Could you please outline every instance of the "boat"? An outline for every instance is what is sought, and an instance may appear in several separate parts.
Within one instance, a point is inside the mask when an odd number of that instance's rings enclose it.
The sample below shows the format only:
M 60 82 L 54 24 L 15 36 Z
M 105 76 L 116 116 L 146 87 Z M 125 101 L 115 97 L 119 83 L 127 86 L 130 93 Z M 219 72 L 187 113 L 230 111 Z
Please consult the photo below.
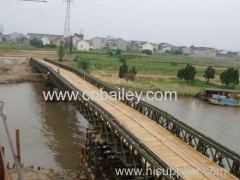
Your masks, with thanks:
M 218 105 L 227 106 L 240 107 L 240 91 L 235 90 L 221 89 L 206 88 L 204 94 L 199 95 L 199 98 L 206 101 L 211 104 Z

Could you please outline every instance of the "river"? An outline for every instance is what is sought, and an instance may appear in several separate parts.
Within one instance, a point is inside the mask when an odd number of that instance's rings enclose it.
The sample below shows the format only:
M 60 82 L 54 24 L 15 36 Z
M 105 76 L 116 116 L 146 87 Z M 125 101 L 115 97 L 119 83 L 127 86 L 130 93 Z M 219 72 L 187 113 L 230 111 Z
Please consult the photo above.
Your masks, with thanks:
M 21 84 L 0 85 L 0 100 L 4 101 L 5 103 L 4 111 L 7 116 L 8 125 L 14 141 L 15 143 L 15 128 L 19 128 L 21 135 L 21 142 L 22 160 L 25 165 L 33 165 L 57 170 L 66 169 L 75 169 L 79 167 L 79 156 L 80 148 L 84 145 L 85 141 L 84 137 L 85 127 L 87 127 L 87 122 L 75 108 L 69 103 L 59 102 L 61 103 L 53 103 L 45 102 L 42 95 L 43 83 L 19 83 Z M 2 143 L 9 153 L 7 153 L 7 159 L 10 160 L 10 156 L 9 146 L 6 141 L 6 137 L 2 122 L 0 122 L 0 135 Z
M 4 100 L 5 104 L 4 111 L 8 119 L 7 121 L 14 140 L 15 128 L 19 128 L 21 132 L 21 146 L 23 163 L 26 165 L 32 165 L 59 170 L 64 169 L 76 169 L 79 165 L 79 153 L 80 149 L 85 143 L 84 137 L 85 129 L 88 124 L 81 114 L 71 105 L 63 102 L 59 103 L 54 103 L 44 102 L 42 94 L 43 83 L 19 83 L 21 84 L 0 85 L 0 100 Z M 195 98 L 179 98 L 177 102 L 173 101 L 151 101 L 152 104 L 172 114 L 185 123 L 186 123 L 233 150 L 240 153 L 240 108 L 215 106 L 206 103 Z M 7 150 L 9 150 L 2 122 L 0 122 L 0 134 L 1 140 Z M 9 152 L 6 159 L 10 160 Z

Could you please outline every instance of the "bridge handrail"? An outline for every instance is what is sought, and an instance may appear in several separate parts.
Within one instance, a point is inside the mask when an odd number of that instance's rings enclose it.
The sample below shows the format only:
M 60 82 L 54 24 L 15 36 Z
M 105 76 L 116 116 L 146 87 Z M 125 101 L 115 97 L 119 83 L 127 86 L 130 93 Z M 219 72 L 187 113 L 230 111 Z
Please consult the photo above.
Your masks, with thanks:
M 240 166 L 240 155 L 237 153 L 228 148 L 212 139 L 212 138 L 208 137 L 202 133 L 186 124 L 182 122 L 170 114 L 142 100 L 137 104 L 152 111 L 164 117 L 167 121 L 171 122 L 182 130 L 184 130 L 188 133 L 195 138 L 198 138 L 198 140 L 204 143 L 211 148 L 213 148 L 219 152 L 224 156 L 224 157 L 229 158 L 235 163 Z M 97 87 L 102 88 L 107 91 L 119 91 L 119 89 L 113 86 L 108 83 L 104 82 L 85 72 L 74 67 L 69 66 L 52 60 L 48 59 L 45 58 L 44 60 L 51 63 L 70 71 L 73 72 Z M 200 152 L 202 153 L 201 151 L 197 149 L 197 146 L 195 149 Z M 140 111 L 139 112 L 145 115 L 147 115 Z M 124 102 L 125 104 L 129 105 L 128 103 Z M 179 136 L 180 140 L 184 140 L 180 138 Z
M 159 168 L 159 170 L 164 168 L 166 170 L 173 170 L 175 169 L 170 167 L 162 160 L 138 138 L 130 131 L 123 126 L 125 125 L 122 124 L 113 117 L 109 112 L 93 101 L 92 100 L 88 100 L 87 102 L 98 111 L 101 115 L 107 119 L 111 126 L 115 128 L 118 132 L 121 132 L 121 135 L 126 139 L 128 139 L 129 143 L 137 149 L 142 154 L 144 158 L 148 159 L 154 166 L 154 167 Z M 79 96 L 82 97 L 83 93 L 66 80 L 53 70 L 53 68 L 31 58 L 30 60 L 33 62 L 38 64 L 48 69 L 48 72 L 52 74 L 60 79 L 73 91 L 77 91 L 79 92 Z M 179 174 L 177 175 L 172 175 L 172 177 L 168 177 L 169 180 L 173 179 L 174 176 L 174 180 L 183 180 L 183 179 Z
M 208 137 L 202 133 L 186 124 L 182 122 L 167 112 L 160 109 L 142 100 L 140 100 L 139 104 L 140 104 L 159 113 L 169 119 L 168 119 L 187 131 L 192 133 L 192 134 L 205 142 L 207 142 L 207 144 L 212 146 L 228 155 L 233 159 L 234 159 L 240 163 L 240 155 L 221 144 L 212 139 L 213 138 Z M 88 80 L 89 82 L 94 81 L 101 85 L 103 89 L 110 89 L 113 91 L 118 91 L 119 89 L 111 85 L 110 84 L 100 80 L 89 74 L 83 71 L 76 68 L 65 65 L 52 60 L 48 59 L 45 58 L 44 60 L 61 67 L 75 73 L 79 75 L 85 79 L 90 79 L 91 81 Z

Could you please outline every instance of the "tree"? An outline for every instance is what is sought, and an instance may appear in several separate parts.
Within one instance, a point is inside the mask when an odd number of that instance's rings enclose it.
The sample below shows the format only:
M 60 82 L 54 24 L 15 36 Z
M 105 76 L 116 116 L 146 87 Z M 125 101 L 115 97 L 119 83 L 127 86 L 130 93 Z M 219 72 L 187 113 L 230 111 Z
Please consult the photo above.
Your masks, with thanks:
M 91 71 L 90 70 L 90 65 L 89 61 L 85 60 L 87 59 L 81 59 L 80 57 L 77 61 L 77 66 L 81 69 L 87 72 Z
M 132 68 L 132 69 L 129 70 L 129 74 L 130 73 L 134 74 L 135 77 L 137 73 L 137 71 L 134 65 Z
M 122 50 L 121 49 L 117 49 L 115 55 L 120 56 L 122 54 Z
M 124 78 L 125 74 L 128 73 L 128 67 L 126 62 L 122 64 L 119 69 L 119 78 Z
M 63 57 L 65 56 L 64 41 L 62 41 L 61 40 L 60 45 L 58 48 L 58 60 L 62 62 L 63 61 Z
M 210 66 L 204 71 L 204 73 L 203 77 L 207 80 L 207 83 L 209 83 L 210 79 L 214 79 L 215 77 L 215 69 Z
M 180 48 L 176 48 L 178 49 L 168 50 L 165 52 L 172 55 L 182 55 L 183 53 L 182 49 Z
M 222 83 L 225 84 L 227 85 L 225 86 L 229 86 L 231 83 L 233 88 L 235 87 L 235 85 L 239 84 L 239 70 L 234 68 L 228 68 L 227 70 L 221 73 L 220 78 Z
M 239 71 L 237 68 L 234 72 L 234 80 L 233 87 L 234 89 L 236 84 L 237 86 L 239 83 Z
M 143 54 L 152 55 L 152 51 L 147 49 L 146 49 L 142 50 L 142 52 Z
M 184 79 L 184 75 L 185 71 L 184 69 L 180 69 L 177 73 L 177 77 L 181 79 Z
M 107 52 L 107 53 L 109 56 L 113 56 L 113 54 L 112 50 L 109 49 Z
M 81 33 L 77 34 L 79 33 L 75 33 L 74 36 L 79 38 L 84 39 L 84 34 Z
M 125 74 L 124 77 L 127 81 L 131 80 L 129 81 L 134 81 L 135 79 L 135 74 L 131 72 L 129 72 Z
M 183 79 L 187 82 L 189 83 L 190 82 L 194 81 L 195 79 L 196 70 L 195 67 L 191 66 L 193 65 L 188 64 L 187 65 L 184 69 L 180 69 L 177 74 L 177 77 L 181 79 Z
M 40 48 L 44 47 L 42 40 L 38 39 L 33 39 L 31 40 L 30 41 L 30 45 L 34 46 L 35 47 Z
M 120 62 L 123 63 L 127 62 L 127 59 L 123 56 L 122 55 L 119 59 Z
M 73 46 L 73 39 L 71 35 L 69 38 L 69 54 L 72 54 Z

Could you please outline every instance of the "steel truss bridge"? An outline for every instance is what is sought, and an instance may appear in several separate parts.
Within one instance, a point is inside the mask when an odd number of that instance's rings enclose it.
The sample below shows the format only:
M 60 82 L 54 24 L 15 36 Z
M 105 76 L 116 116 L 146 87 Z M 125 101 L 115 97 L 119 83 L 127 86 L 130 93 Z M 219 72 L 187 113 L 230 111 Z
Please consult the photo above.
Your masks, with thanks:
M 94 94 L 98 93 L 100 88 L 108 92 L 119 91 L 119 89 L 94 77 L 91 75 L 72 67 L 48 59 L 38 60 L 30 58 L 30 64 L 40 72 L 45 74 L 49 83 L 59 90 L 64 91 L 72 91 L 79 92 L 79 97 L 78 101 L 70 101 L 88 121 L 92 127 L 87 131 L 86 154 L 85 162 L 90 170 L 95 174 L 95 178 L 102 176 L 100 179 L 130 179 L 163 180 L 167 179 L 186 180 L 198 180 L 213 179 L 215 180 L 236 179 L 240 178 L 240 155 L 234 152 L 180 121 L 166 112 L 158 108 L 143 101 L 137 102 L 137 98 L 130 101 L 125 98 L 121 101 L 115 100 L 100 100 L 94 99 L 88 100 L 84 100 L 83 93 L 90 97 Z M 153 174 L 149 173 L 125 175 L 118 177 L 113 173 L 115 168 L 131 168 L 147 170 L 151 168 L 161 170 L 161 173 Z M 219 171 L 226 170 L 226 173 L 206 173 L 204 170 L 214 169 Z M 239 143 L 239 140 L 235 140 L 235 143 Z M 178 170 L 188 170 L 178 172 Z

